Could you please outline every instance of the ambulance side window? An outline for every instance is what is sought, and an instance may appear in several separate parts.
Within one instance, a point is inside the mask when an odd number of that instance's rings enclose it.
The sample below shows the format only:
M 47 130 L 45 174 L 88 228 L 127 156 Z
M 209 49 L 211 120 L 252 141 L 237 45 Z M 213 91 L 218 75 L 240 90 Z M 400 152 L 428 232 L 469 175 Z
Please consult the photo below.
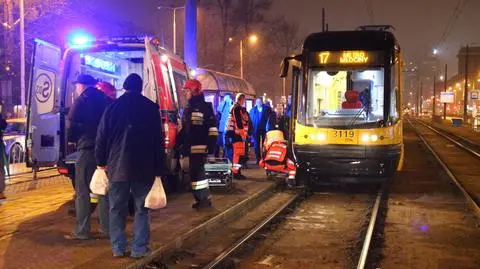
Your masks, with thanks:
M 173 72 L 174 81 L 175 85 L 176 93 L 172 93 L 177 96 L 178 96 L 178 106 L 180 110 L 181 110 L 186 107 L 187 103 L 185 96 L 182 91 L 183 87 L 184 84 L 187 79 L 185 75 L 174 71 Z

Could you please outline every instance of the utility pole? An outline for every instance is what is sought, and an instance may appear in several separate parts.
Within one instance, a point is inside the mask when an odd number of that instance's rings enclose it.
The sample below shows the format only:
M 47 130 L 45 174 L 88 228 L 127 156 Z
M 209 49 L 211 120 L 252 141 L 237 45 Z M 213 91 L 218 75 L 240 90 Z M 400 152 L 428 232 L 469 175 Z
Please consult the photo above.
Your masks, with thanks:
M 13 26 L 13 0 L 5 0 L 3 6 L 4 4 L 4 21 L 8 27 L 4 31 L 4 44 L 2 44 L 4 49 L 4 55 L 5 55 L 3 63 L 5 67 L 5 69 L 1 71 L 6 71 L 7 75 L 5 81 L 2 81 L 0 86 L 1 92 L 1 97 L 3 104 L 2 108 L 4 112 L 8 111 L 9 107 L 12 103 L 12 79 L 13 63 L 12 59 L 13 51 L 13 38 L 12 34 L 13 32 L 11 27 Z
M 419 79 L 417 78 L 416 90 L 415 101 L 415 116 L 418 117 L 419 115 L 419 91 L 420 93 L 419 86 Z
M 184 45 L 184 58 L 186 63 L 193 69 L 197 69 L 197 0 L 185 0 L 185 22 Z
M 463 118 L 464 124 L 466 124 L 468 119 L 467 109 L 468 101 L 468 71 L 469 53 L 469 45 L 466 45 L 465 52 L 465 77 L 464 96 L 464 101 Z
M 322 32 L 325 32 L 326 28 L 325 21 L 325 8 L 322 8 Z
M 420 81 L 420 109 L 419 107 L 420 112 L 420 116 L 422 116 L 423 106 L 423 81 Z
M 22 115 L 24 118 L 26 111 L 26 105 L 25 98 L 26 100 L 25 73 L 25 35 L 24 31 L 25 27 L 24 20 L 24 0 L 20 0 L 20 55 L 20 79 L 21 99 L 21 103 Z
M 444 73 L 444 91 L 446 94 L 447 90 L 447 68 L 448 68 L 447 64 L 445 64 Z M 446 115 L 447 103 L 444 103 L 443 106 L 443 117 L 445 121 L 446 119 Z
M 243 49 L 244 51 L 243 44 L 243 39 L 241 39 L 240 42 L 240 76 L 243 80 L 244 76 L 243 72 L 244 66 L 244 56 Z
M 433 104 L 432 111 L 432 120 L 434 120 L 436 109 L 436 82 L 435 84 L 436 80 L 436 69 L 434 69 L 433 80 L 433 99 L 432 106 Z

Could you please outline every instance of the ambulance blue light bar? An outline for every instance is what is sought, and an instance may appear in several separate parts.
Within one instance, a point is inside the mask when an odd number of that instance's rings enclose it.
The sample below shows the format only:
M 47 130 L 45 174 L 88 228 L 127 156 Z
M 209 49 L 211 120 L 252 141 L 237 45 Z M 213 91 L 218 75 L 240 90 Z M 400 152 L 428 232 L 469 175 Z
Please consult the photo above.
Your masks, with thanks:
M 88 33 L 84 31 L 74 31 L 69 35 L 68 42 L 68 46 L 70 47 L 82 49 L 80 48 L 87 48 L 91 46 L 95 41 L 94 37 Z

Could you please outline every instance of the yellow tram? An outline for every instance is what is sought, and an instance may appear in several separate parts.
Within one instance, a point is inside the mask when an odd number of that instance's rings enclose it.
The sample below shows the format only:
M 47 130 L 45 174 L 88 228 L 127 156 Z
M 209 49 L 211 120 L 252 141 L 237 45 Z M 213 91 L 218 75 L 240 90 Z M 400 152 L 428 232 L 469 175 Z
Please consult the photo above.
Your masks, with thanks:
M 282 78 L 287 76 L 291 65 L 293 103 L 290 142 L 298 167 L 298 178 L 315 178 L 311 175 L 350 176 L 389 176 L 402 167 L 403 159 L 403 142 L 401 105 L 402 81 L 400 48 L 389 26 L 360 27 L 357 31 L 345 31 L 314 33 L 307 37 L 304 42 L 302 54 L 285 58 L 282 64 Z

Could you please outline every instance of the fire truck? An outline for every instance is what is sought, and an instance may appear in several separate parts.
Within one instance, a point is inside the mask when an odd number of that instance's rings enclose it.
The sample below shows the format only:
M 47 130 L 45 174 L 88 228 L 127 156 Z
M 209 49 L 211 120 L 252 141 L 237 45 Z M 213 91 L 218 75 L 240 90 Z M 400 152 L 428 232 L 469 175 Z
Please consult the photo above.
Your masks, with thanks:
M 177 161 L 175 158 L 173 149 L 178 128 L 180 109 L 186 105 L 186 99 L 179 93 L 184 83 L 189 78 L 189 71 L 183 60 L 160 46 L 159 41 L 153 38 L 137 37 L 124 37 L 101 39 L 96 39 L 86 36 L 76 36 L 66 48 L 61 48 L 41 40 L 35 40 L 32 69 L 29 88 L 26 144 L 27 166 L 34 168 L 57 166 L 59 172 L 70 177 L 74 185 L 74 165 L 76 157 L 75 146 L 67 141 L 66 132 L 66 119 L 69 111 L 76 97 L 75 87 L 72 83 L 80 73 L 91 75 L 98 80 L 111 83 L 117 90 L 117 98 L 123 94 L 122 85 L 126 77 L 132 73 L 136 73 L 143 77 L 144 84 L 143 95 L 159 105 L 162 119 L 163 130 L 165 134 L 166 164 L 172 175 L 175 173 Z

